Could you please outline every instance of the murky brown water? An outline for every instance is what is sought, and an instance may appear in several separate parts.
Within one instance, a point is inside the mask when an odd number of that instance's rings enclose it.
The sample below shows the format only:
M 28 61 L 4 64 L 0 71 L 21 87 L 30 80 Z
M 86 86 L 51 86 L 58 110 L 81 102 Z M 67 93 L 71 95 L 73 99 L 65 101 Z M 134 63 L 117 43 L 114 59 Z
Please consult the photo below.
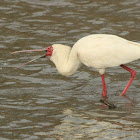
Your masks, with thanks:
M 126 98 L 119 96 L 128 81 L 130 74 L 124 70 L 118 67 L 116 68 L 108 69 L 106 73 L 106 80 L 108 91 L 109 100 L 113 102 L 117 105 L 117 109 L 111 110 L 101 104 L 99 101 L 101 97 L 102 88 L 100 75 L 96 72 L 83 66 L 75 75 L 68 77 L 64 77 L 59 75 L 53 64 L 47 59 L 41 59 L 25 67 L 16 70 L 15 67 L 37 56 L 42 55 L 42 52 L 34 53 L 12 55 L 8 52 L 19 50 L 43 48 L 55 43 L 60 43 L 72 46 L 80 38 L 89 34 L 104 33 L 116 34 L 132 41 L 140 42 L 139 34 L 140 26 L 140 5 L 139 0 L 112 1 L 102 0 L 94 0 L 94 3 L 90 0 L 83 1 L 65 0 L 19 0 L 4 0 L 0 2 L 0 76 L 1 74 L 0 83 L 0 140 L 17 139 L 33 140 L 37 139 L 54 140 L 86 140 L 90 139 L 99 140 L 108 140 L 112 139 L 117 140 L 131 140 L 129 139 L 140 140 L 140 63 L 139 61 L 131 63 L 129 66 L 137 71 L 137 76 L 133 84 L 129 90 Z

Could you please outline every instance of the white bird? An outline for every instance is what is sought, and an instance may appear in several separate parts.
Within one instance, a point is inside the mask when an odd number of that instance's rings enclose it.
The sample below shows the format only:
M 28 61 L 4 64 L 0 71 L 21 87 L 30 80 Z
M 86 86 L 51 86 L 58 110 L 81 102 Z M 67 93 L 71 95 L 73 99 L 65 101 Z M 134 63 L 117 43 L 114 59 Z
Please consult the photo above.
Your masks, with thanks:
M 91 67 L 97 70 L 100 74 L 101 75 L 103 88 L 102 97 L 106 97 L 107 95 L 107 90 L 104 77 L 105 69 L 111 67 L 120 66 L 131 73 L 131 78 L 121 95 L 125 95 L 126 92 L 134 79 L 136 75 L 136 71 L 133 70 L 124 65 L 125 64 L 131 62 L 135 60 L 140 59 L 140 44 L 135 42 L 129 41 L 120 37 L 114 35 L 104 34 L 94 34 L 82 38 L 76 42 L 72 48 L 68 46 L 59 44 L 55 44 L 45 49 L 37 50 L 32 50 L 13 52 L 16 53 L 20 52 L 37 51 L 46 50 L 46 54 L 42 57 L 50 56 L 50 59 L 55 65 L 60 74 L 67 76 L 74 74 L 81 65 L 82 64 L 87 65 L 85 66 Z

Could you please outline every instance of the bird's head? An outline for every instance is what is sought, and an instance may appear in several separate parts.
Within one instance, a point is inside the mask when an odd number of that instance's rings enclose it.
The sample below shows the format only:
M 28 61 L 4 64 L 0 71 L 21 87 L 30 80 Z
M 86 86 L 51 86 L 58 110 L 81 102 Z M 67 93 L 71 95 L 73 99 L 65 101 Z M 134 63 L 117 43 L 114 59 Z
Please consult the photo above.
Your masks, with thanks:
M 53 44 L 53 45 L 47 48 L 40 49 L 34 50 L 17 51 L 12 53 L 12 54 L 24 52 L 34 52 L 41 51 L 45 51 L 45 54 L 42 56 L 40 56 L 25 63 L 17 67 L 17 68 L 21 68 L 20 67 L 30 63 L 40 58 L 45 58 L 49 56 L 52 62 L 53 61 L 54 63 L 60 60 L 61 58 L 61 63 L 63 59 L 63 61 L 67 60 L 68 57 L 67 57 L 71 49 L 71 47 L 65 45 L 57 44 Z

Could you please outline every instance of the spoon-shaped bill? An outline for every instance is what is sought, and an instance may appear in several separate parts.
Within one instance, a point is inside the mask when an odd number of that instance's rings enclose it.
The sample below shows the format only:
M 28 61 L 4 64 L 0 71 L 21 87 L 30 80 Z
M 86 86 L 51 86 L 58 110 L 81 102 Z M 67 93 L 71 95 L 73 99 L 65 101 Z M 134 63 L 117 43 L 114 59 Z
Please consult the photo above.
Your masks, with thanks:
M 12 54 L 18 53 L 27 52 L 40 51 L 46 51 L 47 49 L 48 48 L 43 48 L 43 49 L 31 50 L 18 51 L 13 52 L 10 54 Z

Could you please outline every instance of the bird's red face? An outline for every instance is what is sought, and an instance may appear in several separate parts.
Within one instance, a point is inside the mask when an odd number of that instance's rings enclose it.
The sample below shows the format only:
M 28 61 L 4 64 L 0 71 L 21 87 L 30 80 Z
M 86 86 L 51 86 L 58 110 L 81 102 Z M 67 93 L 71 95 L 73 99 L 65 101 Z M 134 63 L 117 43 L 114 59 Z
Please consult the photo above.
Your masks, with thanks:
M 45 56 L 52 56 L 53 51 L 53 47 L 51 46 L 47 48 Z

